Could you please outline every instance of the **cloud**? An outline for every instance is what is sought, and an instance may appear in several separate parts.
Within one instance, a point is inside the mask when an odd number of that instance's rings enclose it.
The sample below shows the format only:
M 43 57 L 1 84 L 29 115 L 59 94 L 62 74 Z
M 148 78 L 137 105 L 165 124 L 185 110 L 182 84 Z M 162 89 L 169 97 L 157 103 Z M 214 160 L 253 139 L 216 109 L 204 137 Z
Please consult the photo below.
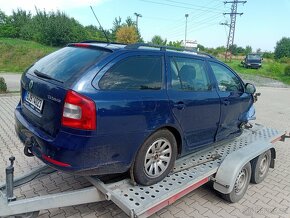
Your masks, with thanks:
M 0 10 L 4 11 L 7 14 L 11 14 L 13 9 L 16 10 L 14 9 L 20 8 L 24 10 L 31 11 L 33 14 L 35 11 L 35 6 L 39 9 L 44 9 L 47 11 L 55 10 L 60 9 L 58 10 L 64 11 L 68 9 L 76 8 L 84 6 L 90 6 L 88 5 L 97 6 L 108 0 L 28 0 L 30 1 L 24 0 L 11 0 L 5 1 L 5 3 L 0 0 L 1 2 L 1 6 Z

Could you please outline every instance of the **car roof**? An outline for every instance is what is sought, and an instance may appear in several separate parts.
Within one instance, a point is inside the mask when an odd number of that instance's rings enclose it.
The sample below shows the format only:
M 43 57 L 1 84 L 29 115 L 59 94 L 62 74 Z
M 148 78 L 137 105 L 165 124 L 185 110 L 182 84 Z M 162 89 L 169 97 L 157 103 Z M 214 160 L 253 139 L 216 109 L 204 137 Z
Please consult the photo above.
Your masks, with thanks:
M 162 51 L 167 53 L 170 54 L 176 55 L 183 54 L 195 56 L 212 59 L 216 59 L 216 58 L 209 54 L 196 51 L 192 49 L 180 48 L 158 45 L 143 43 L 127 44 L 111 42 L 107 42 L 99 41 L 87 40 L 89 41 L 85 41 L 78 43 L 72 43 L 67 45 L 69 46 L 90 47 L 99 48 L 111 51 L 112 52 L 119 50 L 142 51 Z

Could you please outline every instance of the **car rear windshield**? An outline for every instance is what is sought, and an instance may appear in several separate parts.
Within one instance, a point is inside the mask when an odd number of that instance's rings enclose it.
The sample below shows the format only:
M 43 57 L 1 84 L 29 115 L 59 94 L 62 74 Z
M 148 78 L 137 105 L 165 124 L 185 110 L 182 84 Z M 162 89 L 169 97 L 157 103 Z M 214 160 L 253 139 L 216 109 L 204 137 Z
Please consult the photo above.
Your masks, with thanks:
M 48 78 L 65 83 L 74 78 L 78 77 L 90 67 L 97 62 L 109 52 L 102 50 L 92 49 L 88 48 L 72 47 L 66 47 L 61 49 L 46 56 L 38 61 L 29 69 L 28 73 L 34 73 L 43 77 Z

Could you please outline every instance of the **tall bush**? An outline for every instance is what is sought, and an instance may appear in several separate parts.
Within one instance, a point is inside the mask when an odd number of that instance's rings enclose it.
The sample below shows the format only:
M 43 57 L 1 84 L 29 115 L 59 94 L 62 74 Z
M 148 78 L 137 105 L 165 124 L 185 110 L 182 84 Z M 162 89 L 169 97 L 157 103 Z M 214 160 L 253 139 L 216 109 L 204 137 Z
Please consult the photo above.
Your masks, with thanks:
M 290 65 L 287 65 L 284 70 L 284 75 L 286 76 L 290 76 Z
M 7 86 L 5 81 L 3 77 L 0 77 L 0 93 L 6 92 L 7 90 Z
M 276 43 L 275 52 L 274 51 L 275 55 L 275 58 L 278 59 L 285 57 L 290 57 L 290 38 L 283 37 L 283 38 Z
M 84 40 L 89 39 L 101 40 L 105 40 L 104 33 L 97 28 L 93 26 L 85 27 L 76 20 L 68 16 L 63 12 L 59 11 L 53 12 L 55 11 L 47 12 L 44 10 L 40 10 L 36 9 L 36 15 L 32 16 L 31 13 L 20 9 L 15 10 L 17 11 L 13 11 L 12 15 L 6 16 L 4 12 L 0 11 L 0 37 L 19 38 L 27 40 L 32 40 L 44 44 L 52 46 L 62 46 L 70 42 L 75 42 Z M 106 31 L 107 35 L 110 36 L 110 32 Z

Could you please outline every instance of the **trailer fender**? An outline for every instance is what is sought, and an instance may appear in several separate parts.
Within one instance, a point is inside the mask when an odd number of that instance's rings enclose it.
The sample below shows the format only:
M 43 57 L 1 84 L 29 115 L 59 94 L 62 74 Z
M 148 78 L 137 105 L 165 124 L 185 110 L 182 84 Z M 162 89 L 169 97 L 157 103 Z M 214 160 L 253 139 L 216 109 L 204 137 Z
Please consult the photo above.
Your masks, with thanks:
M 260 140 L 250 144 L 244 147 L 233 152 L 224 159 L 218 169 L 214 179 L 214 186 L 213 184 L 214 189 L 222 193 L 226 194 L 230 193 L 233 189 L 236 179 L 243 166 L 250 161 L 271 148 L 272 159 L 274 159 L 276 155 L 275 149 L 273 144 L 265 141 Z

